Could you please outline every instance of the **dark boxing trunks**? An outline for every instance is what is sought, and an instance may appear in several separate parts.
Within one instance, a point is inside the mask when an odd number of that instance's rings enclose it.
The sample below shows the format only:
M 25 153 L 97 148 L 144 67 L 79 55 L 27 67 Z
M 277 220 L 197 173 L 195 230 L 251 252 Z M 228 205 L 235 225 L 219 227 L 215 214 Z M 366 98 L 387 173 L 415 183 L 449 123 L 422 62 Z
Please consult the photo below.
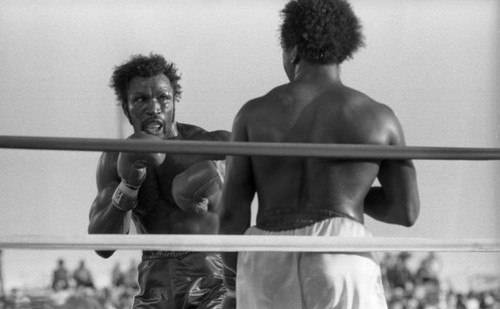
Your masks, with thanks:
M 196 252 L 169 252 L 145 251 L 138 269 L 139 273 L 139 294 L 135 296 L 133 308 L 183 309 L 192 308 L 219 308 L 225 293 L 222 275 L 222 262 L 220 254 Z

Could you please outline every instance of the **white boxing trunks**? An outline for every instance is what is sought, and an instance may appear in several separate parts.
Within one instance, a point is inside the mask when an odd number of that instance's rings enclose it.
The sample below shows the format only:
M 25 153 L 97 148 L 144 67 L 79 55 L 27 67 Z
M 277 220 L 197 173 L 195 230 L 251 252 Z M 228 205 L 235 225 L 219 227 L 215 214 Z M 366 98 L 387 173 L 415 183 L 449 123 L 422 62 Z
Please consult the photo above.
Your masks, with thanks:
M 297 252 L 239 252 L 238 260 L 236 290 L 237 294 L 237 308 L 246 309 L 284 309 L 305 308 L 309 309 L 342 308 L 361 308 L 372 309 L 387 308 L 381 277 L 380 266 L 372 253 L 335 253 Z M 350 219 L 341 217 L 333 217 L 299 229 L 272 232 L 253 227 L 248 228 L 245 235 L 281 235 L 316 236 L 359 237 L 372 237 L 362 224 Z

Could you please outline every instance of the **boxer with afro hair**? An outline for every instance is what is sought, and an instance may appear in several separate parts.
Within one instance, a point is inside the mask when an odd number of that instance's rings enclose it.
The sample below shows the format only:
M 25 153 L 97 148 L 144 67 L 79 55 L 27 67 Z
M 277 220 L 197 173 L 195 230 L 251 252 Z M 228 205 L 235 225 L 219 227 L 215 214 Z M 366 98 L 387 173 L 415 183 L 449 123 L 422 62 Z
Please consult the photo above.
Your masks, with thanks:
M 364 224 L 366 215 L 381 222 L 409 227 L 415 223 L 419 214 L 420 205 L 415 168 L 411 160 L 381 160 L 365 159 L 347 160 L 331 158 L 300 158 L 285 155 L 281 157 L 263 156 L 228 156 L 221 202 L 220 233 L 229 235 L 276 236 L 354 237 L 367 238 L 373 236 Z M 343 83 L 341 76 L 341 64 L 352 56 L 364 43 L 359 21 L 347 0 L 290 0 L 280 12 L 283 20 L 280 30 L 283 66 L 289 82 L 277 85 L 269 91 L 246 102 L 235 116 L 231 133 L 231 141 L 245 143 L 337 145 L 341 144 L 406 146 L 401 124 L 390 107 Z M 371 252 L 356 253 L 328 252 L 272 252 L 246 251 L 223 253 L 226 294 L 224 304 L 236 304 L 237 308 L 275 308 L 302 309 L 307 308 L 388 309 L 377 255 Z M 256 210 L 252 206 L 255 195 L 259 201 Z
M 88 234 L 129 234 L 133 223 L 136 234 L 218 234 L 219 202 L 221 194 L 225 154 L 184 154 L 135 151 L 104 151 L 97 162 L 96 177 L 97 193 L 90 207 Z M 209 131 L 194 124 L 178 122 L 175 118 L 175 108 L 181 96 L 180 76 L 174 63 L 166 60 L 162 55 L 151 53 L 147 55 L 132 55 L 126 62 L 114 67 L 109 86 L 113 89 L 133 132 L 127 139 L 145 142 L 166 143 L 171 140 L 204 141 L 228 141 L 231 133 L 225 130 Z M 133 298 L 132 309 L 168 309 L 191 308 L 219 309 L 227 292 L 222 279 L 223 274 L 221 254 L 214 252 L 185 252 L 165 250 L 143 250 L 140 263 L 137 267 L 137 284 L 139 289 Z M 115 250 L 95 250 L 103 258 L 108 258 L 114 254 Z

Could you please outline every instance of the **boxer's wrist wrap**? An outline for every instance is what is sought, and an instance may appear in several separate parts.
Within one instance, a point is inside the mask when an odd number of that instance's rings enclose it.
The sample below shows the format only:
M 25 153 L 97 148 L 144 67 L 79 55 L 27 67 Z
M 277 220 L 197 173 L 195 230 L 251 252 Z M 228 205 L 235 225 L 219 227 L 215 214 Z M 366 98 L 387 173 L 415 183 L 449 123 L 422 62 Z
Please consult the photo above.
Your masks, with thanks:
M 126 212 L 131 210 L 135 208 L 138 203 L 137 199 L 139 188 L 139 186 L 133 186 L 126 183 L 122 178 L 122 180 L 116 189 L 112 197 L 112 203 L 114 207 L 121 211 Z

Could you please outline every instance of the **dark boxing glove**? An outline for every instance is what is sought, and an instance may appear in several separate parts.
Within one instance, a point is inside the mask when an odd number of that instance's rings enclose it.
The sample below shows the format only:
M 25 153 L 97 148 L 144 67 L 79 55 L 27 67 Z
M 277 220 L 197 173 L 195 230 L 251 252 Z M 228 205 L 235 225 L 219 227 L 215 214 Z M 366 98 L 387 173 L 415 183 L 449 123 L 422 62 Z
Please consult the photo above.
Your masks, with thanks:
M 189 168 L 175 177 L 172 184 L 172 195 L 177 205 L 185 212 L 194 214 L 203 215 L 208 212 L 208 206 L 210 202 L 210 197 L 222 190 L 222 185 L 223 181 L 214 161 L 208 160 L 193 165 Z
M 138 153 L 130 152 L 120 152 L 118 160 L 118 172 L 121 178 L 125 178 L 128 172 L 129 166 L 136 162 L 140 162 L 144 165 L 158 166 L 162 164 L 165 158 L 165 153 L 152 153 L 136 152 Z M 126 139 L 144 140 L 149 141 L 162 141 L 158 137 L 142 132 L 136 132 Z
M 158 166 L 163 163 L 165 157 L 165 153 L 140 153 L 122 152 L 118 154 L 117 167 L 117 171 L 119 176 L 122 180 L 113 195 L 112 200 L 114 206 L 123 211 L 128 211 L 134 208 L 137 204 L 137 199 L 138 191 L 147 174 L 146 168 L 149 166 Z M 155 140 L 160 141 L 161 139 L 151 135 L 141 132 L 136 132 L 127 139 Z

